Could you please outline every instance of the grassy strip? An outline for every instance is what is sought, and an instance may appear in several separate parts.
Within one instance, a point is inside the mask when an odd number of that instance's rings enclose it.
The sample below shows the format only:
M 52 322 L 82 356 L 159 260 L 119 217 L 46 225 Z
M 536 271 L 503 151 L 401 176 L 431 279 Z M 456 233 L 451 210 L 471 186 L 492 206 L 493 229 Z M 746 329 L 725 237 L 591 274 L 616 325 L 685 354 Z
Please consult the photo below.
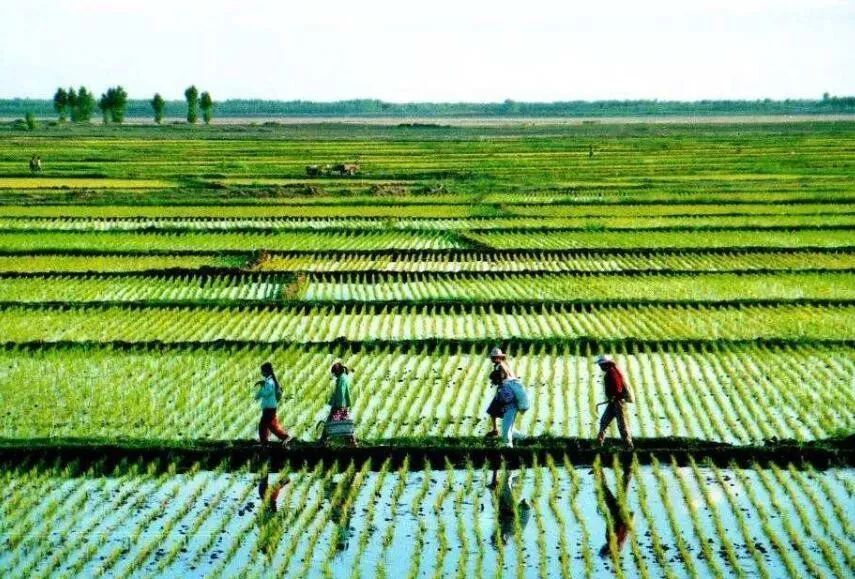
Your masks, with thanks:
M 447 462 L 457 467 L 487 465 L 498 467 L 503 463 L 514 467 L 566 456 L 576 465 L 591 465 L 599 457 L 606 456 L 610 463 L 613 454 L 630 455 L 614 446 L 600 449 L 592 439 L 544 437 L 531 437 L 511 449 L 499 447 L 480 437 L 428 437 L 375 440 L 359 447 L 327 446 L 318 443 L 295 441 L 289 450 L 278 447 L 263 448 L 256 443 L 248 441 L 113 440 L 96 438 L 74 439 L 0 439 L 0 463 L 13 465 L 25 460 L 47 459 L 85 464 L 98 463 L 109 469 L 122 460 L 156 460 L 182 469 L 197 465 L 241 469 L 248 463 L 255 468 L 268 463 L 274 471 L 286 464 L 329 462 L 339 460 L 362 462 L 372 459 L 377 467 L 389 459 L 391 468 L 397 468 L 407 460 L 410 468 L 445 468 Z M 796 464 L 824 468 L 836 466 L 855 466 L 855 435 L 809 442 L 782 440 L 756 445 L 735 445 L 688 438 L 635 438 L 635 456 L 640 463 L 653 464 L 657 461 L 670 461 L 679 466 L 691 466 L 692 462 L 706 460 L 721 467 L 733 464 L 749 467 L 755 464 Z

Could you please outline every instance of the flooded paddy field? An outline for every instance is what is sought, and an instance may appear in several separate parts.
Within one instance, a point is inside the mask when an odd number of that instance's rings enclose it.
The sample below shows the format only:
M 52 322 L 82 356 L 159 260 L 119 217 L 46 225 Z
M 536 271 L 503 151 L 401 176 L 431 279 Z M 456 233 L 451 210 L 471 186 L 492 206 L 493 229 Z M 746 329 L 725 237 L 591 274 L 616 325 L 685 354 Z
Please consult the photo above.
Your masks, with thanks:
M 567 457 L 513 469 L 503 466 L 410 470 L 409 464 L 333 462 L 266 472 L 247 468 L 179 471 L 168 462 L 130 462 L 109 468 L 43 462 L 4 469 L 0 518 L 0 569 L 6 577 L 73 575 L 204 577 L 215 575 L 274 576 L 525 577 L 567 576 L 580 577 L 850 577 L 855 557 L 853 533 L 855 470 L 848 468 L 821 469 L 775 463 L 744 468 L 718 467 L 701 462 L 679 467 L 666 461 L 643 465 L 636 460 L 594 461 L 593 465 L 574 466 Z

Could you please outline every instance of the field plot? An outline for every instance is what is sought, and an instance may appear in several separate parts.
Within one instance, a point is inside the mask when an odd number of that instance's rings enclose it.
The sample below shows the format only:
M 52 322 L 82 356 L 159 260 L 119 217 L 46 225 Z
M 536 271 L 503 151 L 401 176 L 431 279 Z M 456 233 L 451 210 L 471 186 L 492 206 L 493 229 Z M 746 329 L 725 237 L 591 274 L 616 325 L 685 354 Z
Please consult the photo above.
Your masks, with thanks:
M 160 127 L 62 126 L 0 136 L 0 577 L 206 577 L 210 576 L 339 577 L 808 577 L 849 578 L 855 574 L 855 479 L 851 446 L 855 417 L 855 121 L 770 124 L 453 126 L 424 128 L 362 125 Z M 516 422 L 527 438 L 509 450 L 484 437 L 490 398 L 488 351 L 500 345 L 527 387 L 532 405 Z M 604 382 L 594 359 L 611 353 L 635 393 L 628 414 L 637 452 L 594 449 Z M 330 364 L 338 357 L 350 365 L 359 450 L 316 443 L 331 391 Z M 255 446 L 259 413 L 255 382 L 262 362 L 271 361 L 285 390 L 277 416 L 298 439 L 290 449 Z M 358 176 L 332 179 L 307 177 L 306 165 L 359 162 Z M 35 152 L 45 163 L 41 175 L 26 174 L 26 157 Z
M 0 566 L 6 577 L 43 577 L 57 575 L 144 575 L 198 577 L 218 575 L 334 576 L 431 576 L 744 577 L 847 577 L 855 561 L 850 505 L 855 481 L 852 469 L 801 471 L 783 463 L 749 469 L 691 465 L 615 463 L 578 467 L 560 458 L 521 469 L 442 469 L 412 472 L 407 465 L 336 463 L 326 466 L 288 468 L 278 473 L 221 470 L 174 473 L 167 464 L 128 463 L 105 472 L 100 466 L 58 468 L 43 464 L 22 466 L 2 472 L 5 510 L 0 538 L 9 548 L 0 553 Z M 28 514 L 7 519 L 10 507 Z
M 373 418 L 360 424 L 359 433 L 364 440 L 402 436 L 467 436 L 485 423 L 484 411 L 493 392 L 483 378 L 490 368 L 481 347 L 398 348 L 393 345 L 350 353 L 345 349 L 321 347 L 220 346 L 200 344 L 168 347 L 96 347 L 80 345 L 24 347 L 1 350 L 2 386 L 0 396 L 7 411 L 0 421 L 0 438 L 59 437 L 186 439 L 253 439 L 257 410 L 245 381 L 262 359 L 274 361 L 287 393 L 279 415 L 300 436 L 310 440 L 323 414 L 331 386 L 327 362 L 337 356 L 346 358 L 355 371 L 355 415 Z M 855 355 L 847 346 L 741 346 L 724 344 L 707 345 L 655 344 L 619 346 L 614 350 L 639 400 L 630 412 L 635 434 L 646 437 L 679 436 L 727 442 L 749 443 L 771 438 L 818 439 L 855 429 L 855 403 L 851 394 Z M 601 377 L 592 360 L 597 346 L 534 346 L 513 352 L 516 369 L 531 389 L 532 409 L 522 417 L 521 429 L 528 434 L 580 437 L 596 435 Z M 64 410 L 57 415 L 28 413 L 32 400 L 49 396 Z M 209 411 L 197 412 L 201 403 Z

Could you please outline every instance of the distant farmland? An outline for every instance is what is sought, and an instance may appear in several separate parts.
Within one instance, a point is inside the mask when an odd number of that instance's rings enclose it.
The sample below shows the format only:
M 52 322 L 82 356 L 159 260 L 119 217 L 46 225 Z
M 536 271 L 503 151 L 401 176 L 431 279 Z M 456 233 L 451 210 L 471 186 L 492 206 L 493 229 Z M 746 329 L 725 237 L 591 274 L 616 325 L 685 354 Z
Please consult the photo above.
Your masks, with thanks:
M 855 567 L 855 474 L 852 469 L 855 390 L 855 121 L 737 123 L 504 123 L 434 127 L 359 124 L 79 127 L 67 126 L 0 132 L 0 453 L 1 461 L 0 570 L 4 576 L 141 575 L 407 576 L 850 577 Z M 519 426 L 530 438 L 508 452 L 485 440 L 490 347 L 504 347 L 533 400 Z M 603 384 L 594 356 L 611 353 L 635 390 L 630 419 L 638 447 L 633 454 L 593 448 Z M 315 445 L 330 393 L 329 366 L 338 357 L 351 365 L 360 450 Z M 262 453 L 255 445 L 258 405 L 252 398 L 258 365 L 270 359 L 286 389 L 278 417 L 298 438 L 292 449 Z M 307 165 L 359 164 L 359 174 L 307 176 Z M 43 173 L 30 175 L 27 162 L 36 153 L 43 160 Z

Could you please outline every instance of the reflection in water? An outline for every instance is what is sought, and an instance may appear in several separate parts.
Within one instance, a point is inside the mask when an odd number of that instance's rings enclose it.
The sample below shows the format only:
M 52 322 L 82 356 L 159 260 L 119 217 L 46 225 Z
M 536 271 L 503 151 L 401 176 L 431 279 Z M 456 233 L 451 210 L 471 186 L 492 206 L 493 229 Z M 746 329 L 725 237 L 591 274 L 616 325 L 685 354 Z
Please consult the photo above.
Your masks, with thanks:
M 600 557 L 608 557 L 611 552 L 611 531 L 613 532 L 615 541 L 615 553 L 619 552 L 625 543 L 631 529 L 634 513 L 628 511 L 625 506 L 621 506 L 615 495 L 611 490 L 606 482 L 604 473 L 601 474 L 599 483 L 603 492 L 603 499 L 608 510 L 605 514 L 607 519 L 605 543 L 599 551 Z M 622 465 L 621 490 L 621 497 L 626 501 L 632 474 L 631 463 L 627 461 Z
M 517 473 L 512 471 L 504 470 L 500 480 L 498 474 L 498 470 L 494 468 L 489 488 L 496 492 L 498 507 L 498 525 L 497 532 L 493 534 L 493 544 L 497 546 L 497 541 L 501 540 L 502 544 L 506 544 L 515 533 L 515 524 L 519 523 L 520 531 L 524 530 L 531 516 L 531 506 L 524 497 L 517 502 L 515 488 Z
M 259 529 L 259 538 L 258 542 L 259 550 L 268 557 L 272 556 L 279 541 L 285 530 L 284 516 L 277 516 L 278 508 L 278 500 L 281 490 L 289 484 L 290 480 L 279 481 L 271 487 L 269 483 L 269 475 L 265 474 L 260 480 L 258 486 L 258 493 L 261 504 L 256 519 Z
M 352 493 L 352 488 L 355 482 L 356 472 L 345 472 L 337 483 L 330 480 L 324 485 L 324 499 L 330 502 L 330 517 L 335 526 L 335 533 L 336 547 L 338 551 L 346 551 L 349 545 L 349 541 L 353 534 L 351 523 L 355 510 L 354 500 L 348 501 L 348 495 Z

